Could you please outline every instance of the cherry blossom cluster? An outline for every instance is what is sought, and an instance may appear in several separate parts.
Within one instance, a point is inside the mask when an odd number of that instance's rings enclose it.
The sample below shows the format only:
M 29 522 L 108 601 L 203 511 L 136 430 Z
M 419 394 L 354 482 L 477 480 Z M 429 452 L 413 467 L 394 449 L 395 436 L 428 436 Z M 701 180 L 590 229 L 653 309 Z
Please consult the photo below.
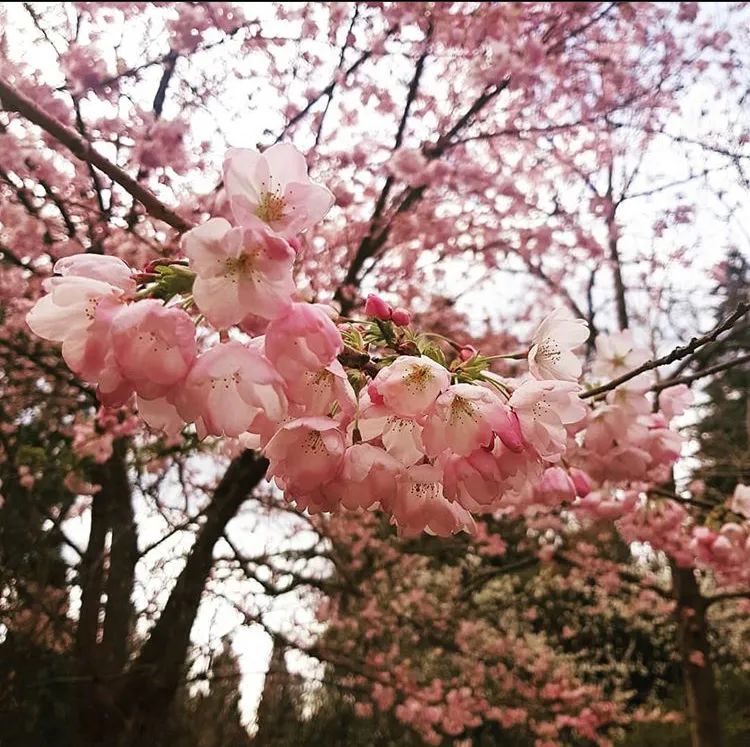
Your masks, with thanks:
M 475 530 L 472 514 L 585 501 L 595 511 L 607 503 L 589 495 L 594 481 L 655 479 L 679 454 L 680 438 L 668 428 L 668 418 L 684 405 L 679 396 L 665 394 L 661 413 L 651 414 L 648 376 L 637 377 L 590 407 L 581 399 L 582 363 L 575 351 L 590 337 L 586 323 L 558 308 L 542 321 L 522 354 L 487 356 L 435 334 L 413 331 L 409 312 L 370 295 L 361 320 L 343 319 L 333 305 L 306 301 L 295 284 L 295 261 L 302 246 L 299 235 L 325 216 L 335 200 L 329 190 L 309 180 L 305 158 L 290 144 L 278 144 L 261 153 L 247 149 L 229 150 L 224 167 L 224 187 L 231 218 L 216 216 L 183 235 L 184 259 L 152 261 L 138 273 L 116 257 L 93 254 L 74 255 L 58 261 L 42 297 L 26 317 L 31 330 L 41 337 L 62 343 L 63 359 L 80 378 L 95 385 L 103 406 L 121 406 L 135 400 L 140 415 L 151 428 L 173 434 L 192 423 L 199 437 L 226 437 L 262 451 L 270 463 L 268 474 L 291 502 L 312 512 L 381 507 L 405 535 L 427 531 L 440 535 Z M 605 379 L 637 366 L 645 359 L 628 332 L 598 338 L 593 375 Z M 495 359 L 527 358 L 528 374 L 507 380 L 489 369 Z

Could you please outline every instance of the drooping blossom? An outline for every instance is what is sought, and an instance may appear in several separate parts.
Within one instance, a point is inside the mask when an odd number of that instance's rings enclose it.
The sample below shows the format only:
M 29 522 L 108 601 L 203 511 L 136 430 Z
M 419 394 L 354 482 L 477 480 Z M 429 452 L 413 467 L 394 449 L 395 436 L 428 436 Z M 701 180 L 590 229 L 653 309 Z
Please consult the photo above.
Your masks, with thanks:
M 404 468 L 401 463 L 382 448 L 364 442 L 354 444 L 348 447 L 345 454 L 340 479 L 333 490 L 338 493 L 340 503 L 350 509 L 368 509 L 377 503 L 388 510 L 395 496 L 397 474 Z
M 305 157 L 290 143 L 279 143 L 260 153 L 252 149 L 229 149 L 224 164 L 224 185 L 235 219 L 243 225 L 267 224 L 274 231 L 282 236 L 292 236 L 309 228 L 323 218 L 334 203 L 333 194 L 326 188 L 311 181 L 308 176 Z
M 199 309 L 214 327 L 222 329 L 238 323 L 250 314 L 266 319 L 273 319 L 282 315 L 290 305 L 295 287 L 292 272 L 295 253 L 288 242 L 261 226 L 234 229 L 224 218 L 212 218 L 204 224 L 189 231 L 182 237 L 182 248 L 191 263 L 191 268 L 197 273 L 192 290 L 193 298 Z
M 535 502 L 548 506 L 555 506 L 565 502 L 572 502 L 576 496 L 576 490 L 574 482 L 566 471 L 560 467 L 554 466 L 546 469 L 543 474 L 540 482 L 535 486 L 534 495 Z
M 394 363 L 380 370 L 369 386 L 368 391 L 371 399 L 377 403 L 382 403 L 395 414 L 402 417 L 413 417 L 425 414 L 441 393 L 447 389 L 450 384 L 450 374 L 445 368 L 427 356 L 400 356 Z
M 436 456 L 447 449 L 457 454 L 465 456 L 482 447 L 491 446 L 497 426 L 505 430 L 508 424 L 507 408 L 496 393 L 488 389 L 471 384 L 453 384 L 439 396 L 425 419 L 422 436 L 427 452 L 430 456 Z
M 270 462 L 268 476 L 273 477 L 278 485 L 292 497 L 303 496 L 317 489 L 336 478 L 342 466 L 345 447 L 344 436 L 337 421 L 324 417 L 302 417 L 283 424 L 266 446 L 263 452 Z
M 422 439 L 422 426 L 413 418 L 399 417 L 384 405 L 373 403 L 366 391 L 362 391 L 359 401 L 359 410 L 357 420 L 357 427 L 361 438 L 367 442 L 378 440 L 387 452 L 406 466 L 412 465 L 423 459 L 425 455 L 425 451 Z
M 580 388 L 572 382 L 558 381 L 537 381 L 529 380 L 522 383 L 512 394 L 509 403 L 518 417 L 522 433 L 526 441 L 535 448 L 542 457 L 551 461 L 557 461 L 565 449 L 567 438 L 566 426 L 576 423 L 586 417 L 587 409 L 578 396 Z
M 329 308 L 321 304 L 311 304 L 298 302 L 292 304 L 283 316 L 273 320 L 267 327 L 265 337 L 265 351 L 268 358 L 287 381 L 292 381 L 302 376 L 307 372 L 316 372 L 330 365 L 343 348 L 341 335 L 329 314 Z
M 109 327 L 115 315 L 136 289 L 128 266 L 117 258 L 100 255 L 74 255 L 57 261 L 54 268 L 57 275 L 44 281 L 43 286 L 46 293 L 27 314 L 26 321 L 32 332 L 46 340 L 62 343 L 62 355 L 68 366 L 83 379 L 95 383 L 104 366 L 108 351 Z
M 566 381 L 577 381 L 583 371 L 580 360 L 572 351 L 587 340 L 589 336 L 588 327 L 584 320 L 574 318 L 566 309 L 556 309 L 542 321 L 533 336 L 531 348 L 528 355 L 529 370 L 536 379 L 554 379 Z
M 186 376 L 196 357 L 195 327 L 188 313 L 176 307 L 168 307 L 158 300 L 146 299 L 123 308 L 114 318 L 111 329 L 114 358 L 121 374 L 143 399 L 156 399 L 165 395 Z
M 247 431 L 253 432 L 253 427 L 257 419 L 266 416 L 280 421 L 285 413 L 286 403 L 282 380 L 277 371 L 259 351 L 236 341 L 230 341 L 212 347 L 198 357 L 177 396 L 176 403 L 178 411 L 186 422 L 195 422 L 199 437 L 211 435 L 236 437 Z
M 348 422 L 353 416 L 357 406 L 356 395 L 349 381 L 345 370 L 339 361 L 334 359 L 330 364 L 317 370 L 305 370 L 299 377 L 287 379 L 287 394 L 290 401 L 299 407 L 300 411 L 306 415 L 336 415 L 337 419 Z
M 391 505 L 392 516 L 401 533 L 406 536 L 415 536 L 423 531 L 440 536 L 447 536 L 462 531 L 473 533 L 476 527 L 473 519 L 469 513 L 457 503 L 449 501 L 444 497 L 442 483 L 443 478 L 442 469 L 438 466 L 425 464 L 410 467 L 402 471 L 396 479 L 396 494 Z

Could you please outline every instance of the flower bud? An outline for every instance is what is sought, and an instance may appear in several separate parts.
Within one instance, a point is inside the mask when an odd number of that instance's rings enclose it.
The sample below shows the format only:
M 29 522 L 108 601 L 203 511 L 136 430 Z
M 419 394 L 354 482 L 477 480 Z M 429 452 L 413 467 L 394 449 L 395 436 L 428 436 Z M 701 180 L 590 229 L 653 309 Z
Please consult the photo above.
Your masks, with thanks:
M 371 293 L 367 298 L 365 308 L 365 313 L 369 316 L 374 317 L 383 321 L 387 321 L 391 319 L 392 313 L 393 311 L 390 305 L 381 298 Z
M 391 317 L 391 319 L 395 325 L 402 327 L 408 326 L 411 320 L 410 313 L 403 308 L 400 307 L 393 310 Z

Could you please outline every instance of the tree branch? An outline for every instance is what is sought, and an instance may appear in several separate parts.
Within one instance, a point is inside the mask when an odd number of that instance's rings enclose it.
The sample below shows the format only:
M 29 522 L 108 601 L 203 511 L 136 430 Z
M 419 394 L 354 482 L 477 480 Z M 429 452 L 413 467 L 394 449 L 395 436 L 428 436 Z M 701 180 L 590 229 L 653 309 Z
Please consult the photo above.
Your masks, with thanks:
M 585 399 L 598 396 L 607 392 L 645 372 L 677 361 L 691 354 L 704 345 L 715 340 L 720 334 L 730 328 L 750 310 L 750 304 L 743 303 L 738 305 L 735 312 L 711 331 L 699 338 L 693 338 L 687 345 L 678 347 L 660 358 L 652 359 L 635 369 L 614 379 L 606 384 L 591 389 L 581 394 L 580 398 Z
M 75 156 L 97 168 L 121 186 L 145 207 L 151 216 L 168 224 L 181 233 L 193 228 L 191 224 L 165 205 L 149 190 L 141 185 L 123 170 L 96 151 L 93 146 L 68 127 L 47 114 L 30 99 L 20 92 L 4 79 L 0 78 L 0 100 L 6 110 L 16 112 L 41 128 L 70 150 Z

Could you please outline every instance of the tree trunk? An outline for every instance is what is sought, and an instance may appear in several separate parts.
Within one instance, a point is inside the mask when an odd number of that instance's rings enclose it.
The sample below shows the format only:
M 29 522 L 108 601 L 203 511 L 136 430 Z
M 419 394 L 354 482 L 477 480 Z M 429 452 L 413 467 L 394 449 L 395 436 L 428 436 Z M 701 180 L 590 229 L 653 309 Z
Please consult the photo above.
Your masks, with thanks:
M 268 461 L 253 452 L 247 451 L 233 460 L 216 489 L 210 505 L 205 512 L 205 520 L 162 613 L 137 657 L 122 680 L 116 699 L 118 710 L 122 718 L 120 728 L 112 732 L 104 744 L 137 747 L 153 743 L 162 728 L 185 671 L 191 631 L 204 589 L 213 565 L 213 549 L 226 527 L 244 501 L 265 475 Z
M 722 747 L 722 739 L 718 697 L 707 632 L 706 601 L 701 594 L 693 569 L 672 567 L 673 591 L 677 606 L 678 638 L 687 702 L 692 747 Z

